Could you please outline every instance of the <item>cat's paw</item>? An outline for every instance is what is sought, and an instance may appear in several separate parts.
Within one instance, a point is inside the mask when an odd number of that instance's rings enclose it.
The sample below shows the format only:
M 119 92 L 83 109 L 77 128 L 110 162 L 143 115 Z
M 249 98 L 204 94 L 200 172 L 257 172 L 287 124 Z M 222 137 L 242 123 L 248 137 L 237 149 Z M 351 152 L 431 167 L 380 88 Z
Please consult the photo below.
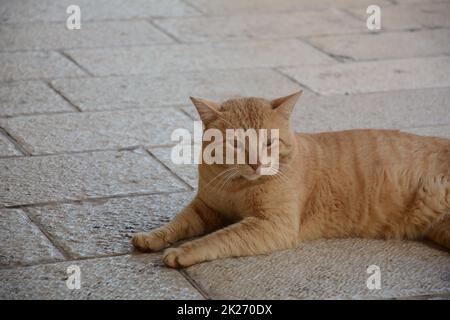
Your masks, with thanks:
M 197 263 L 201 262 L 195 255 L 190 248 L 181 246 L 177 248 L 170 248 L 165 250 L 163 257 L 163 261 L 166 266 L 173 268 L 182 268 L 190 266 Z
M 142 233 L 138 233 L 132 237 L 132 242 L 134 247 L 141 251 L 148 252 L 152 252 L 159 251 L 171 245 L 166 241 L 164 239 L 158 232 L 153 231 L 148 233 L 144 232 Z

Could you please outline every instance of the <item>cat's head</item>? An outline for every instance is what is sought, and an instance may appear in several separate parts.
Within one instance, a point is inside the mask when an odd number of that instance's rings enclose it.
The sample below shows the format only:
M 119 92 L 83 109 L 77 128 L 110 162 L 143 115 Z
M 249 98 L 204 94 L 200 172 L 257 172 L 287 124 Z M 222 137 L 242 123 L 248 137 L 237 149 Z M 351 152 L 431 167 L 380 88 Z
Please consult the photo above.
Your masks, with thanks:
M 235 177 L 242 177 L 248 180 L 256 180 L 265 175 L 273 175 L 280 166 L 291 154 L 295 145 L 295 137 L 290 125 L 290 117 L 296 103 L 303 91 L 299 91 L 291 95 L 272 100 L 252 97 L 230 99 L 222 103 L 196 98 L 191 99 L 197 110 L 204 125 L 204 132 L 203 151 L 208 151 L 208 144 L 210 153 L 215 156 L 222 152 L 220 156 L 224 159 L 223 164 L 205 164 L 212 166 L 220 166 L 224 170 L 228 169 L 233 172 Z M 253 143 L 249 137 L 236 136 L 230 140 L 228 135 L 231 131 L 226 129 L 232 129 L 237 133 L 244 131 L 248 133 L 256 133 L 258 144 Z M 227 151 L 234 153 L 234 162 L 226 162 Z M 222 133 L 223 141 L 217 141 L 216 133 Z M 239 152 L 244 155 L 240 162 L 236 161 Z M 212 133 L 214 137 L 206 138 L 206 133 Z M 266 149 L 266 153 L 262 152 L 261 147 Z M 222 148 L 217 148 L 217 143 L 219 143 Z

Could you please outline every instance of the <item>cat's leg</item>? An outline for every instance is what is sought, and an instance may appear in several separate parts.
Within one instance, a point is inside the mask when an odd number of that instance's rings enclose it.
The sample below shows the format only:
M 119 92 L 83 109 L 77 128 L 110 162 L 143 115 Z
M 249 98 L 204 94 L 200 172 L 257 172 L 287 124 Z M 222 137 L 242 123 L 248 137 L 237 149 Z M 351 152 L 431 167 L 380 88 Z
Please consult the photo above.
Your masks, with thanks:
M 166 225 L 148 232 L 139 233 L 135 235 L 132 240 L 133 245 L 138 249 L 142 251 L 158 251 L 163 249 L 178 241 L 186 238 L 198 236 L 213 231 L 222 226 L 226 223 L 220 214 L 207 207 L 204 202 L 196 197 L 190 204 L 186 207 L 172 220 Z
M 445 226 L 449 227 L 448 217 L 450 214 L 450 176 L 439 175 L 423 178 L 423 182 L 419 187 L 405 217 L 406 227 L 405 237 L 409 239 L 420 238 L 427 236 L 430 232 L 430 237 L 443 238 L 437 234 L 445 233 Z
M 294 247 L 297 243 L 297 234 L 295 224 L 286 224 L 279 221 L 274 221 L 253 217 L 248 217 L 239 222 L 217 231 L 199 239 L 184 244 L 177 248 L 171 248 L 166 250 L 164 254 L 163 261 L 167 266 L 176 268 L 188 266 L 205 261 L 234 256 L 243 256 L 263 254 L 275 251 Z
M 436 243 L 448 249 L 450 249 L 450 213 L 449 213 L 431 227 L 430 231 L 427 233 L 426 237 Z
M 433 222 L 431 227 L 429 231 L 427 232 L 426 237 L 436 243 L 450 250 L 450 166 L 448 170 L 449 171 L 447 176 L 441 175 L 434 179 L 435 184 L 437 187 L 433 191 L 434 199 L 434 205 L 433 207 L 435 212 L 440 212 L 441 214 L 437 221 Z

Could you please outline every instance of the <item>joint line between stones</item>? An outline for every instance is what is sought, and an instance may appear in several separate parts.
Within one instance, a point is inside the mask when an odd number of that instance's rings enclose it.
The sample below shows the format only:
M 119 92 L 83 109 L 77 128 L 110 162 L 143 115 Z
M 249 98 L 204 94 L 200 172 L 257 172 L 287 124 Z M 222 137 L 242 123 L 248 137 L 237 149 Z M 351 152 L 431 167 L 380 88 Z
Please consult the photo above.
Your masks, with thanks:
M 32 153 L 28 150 L 17 141 L 7 130 L 1 127 L 0 128 L 0 133 L 4 135 L 8 141 L 10 141 L 18 151 L 19 151 L 25 156 L 30 156 L 31 154 Z
M 92 77 L 95 75 L 91 73 L 91 72 L 80 64 L 67 53 L 63 51 L 56 51 L 65 58 L 67 59 L 74 64 L 84 72 L 88 75 Z
M 289 75 L 286 74 L 277 68 L 272 68 L 272 70 L 273 70 L 281 75 L 294 83 L 299 85 L 305 89 L 306 89 L 319 95 L 320 95 L 319 92 L 317 92 L 308 86 L 300 82 L 294 78 Z
M 158 162 L 162 165 L 168 170 L 180 181 L 186 186 L 188 187 L 190 191 L 193 191 L 194 189 L 192 186 L 183 179 L 180 177 L 164 163 L 146 148 L 144 148 L 147 154 Z
M 37 221 L 33 215 L 27 210 L 23 208 L 22 211 L 26 214 L 29 219 L 41 232 L 48 240 L 61 254 L 64 258 L 66 260 L 72 259 L 71 255 L 67 252 L 65 248 L 55 240 L 52 236 L 44 227 L 41 223 Z
M 211 299 L 205 290 L 192 278 L 191 278 L 185 270 L 179 270 L 179 271 L 184 278 L 190 283 L 192 287 L 196 290 L 207 300 L 211 300 Z
M 337 62 L 341 63 L 345 63 L 345 59 L 346 59 L 353 62 L 355 60 L 349 56 L 343 56 L 330 53 L 319 47 L 310 42 L 307 38 L 300 37 L 296 39 L 300 40 L 303 43 L 311 47 L 316 50 L 321 52 L 331 58 Z
M 193 116 L 193 115 L 190 114 L 186 111 L 185 111 L 183 107 L 180 107 L 179 109 L 183 114 L 187 115 L 190 119 L 196 121 L 194 120 L 198 120 L 199 119 L 195 119 Z
M 171 39 L 176 43 L 180 44 L 183 43 L 183 42 L 174 35 L 160 26 L 153 20 L 145 20 L 150 24 L 156 29 L 160 32 L 162 33 Z
M 93 202 L 105 200 L 118 199 L 126 198 L 141 197 L 161 195 L 165 195 L 183 193 L 191 192 L 194 190 L 186 190 L 181 190 L 166 191 L 156 192 L 131 193 L 116 195 L 105 196 L 97 197 L 93 197 L 73 200 L 69 199 L 63 199 L 52 201 L 41 202 L 18 204 L 14 204 L 10 205 L 6 204 L 2 204 L 0 205 L 2 208 L 15 209 L 22 209 L 30 207 L 41 207 L 51 205 L 73 204 L 77 204 L 85 202 Z
M 70 99 L 63 94 L 60 90 L 56 89 L 50 81 L 46 82 L 46 83 L 49 87 L 51 89 L 57 94 L 63 98 L 70 106 L 78 112 L 82 112 L 82 109 L 71 101 Z
M 181 0 L 181 2 L 182 2 L 188 6 L 195 10 L 202 15 L 205 16 L 207 13 L 202 10 L 197 6 L 193 4 L 186 0 Z
M 37 266 L 51 265 L 61 263 L 68 263 L 73 262 L 86 261 L 98 259 L 102 259 L 114 257 L 118 257 L 123 256 L 130 255 L 130 253 L 113 253 L 109 254 L 101 255 L 97 256 L 81 257 L 76 257 L 64 260 L 54 261 L 49 261 L 41 262 L 26 264 L 4 265 L 0 266 L 0 270 L 4 270 L 22 268 L 26 268 L 30 267 Z

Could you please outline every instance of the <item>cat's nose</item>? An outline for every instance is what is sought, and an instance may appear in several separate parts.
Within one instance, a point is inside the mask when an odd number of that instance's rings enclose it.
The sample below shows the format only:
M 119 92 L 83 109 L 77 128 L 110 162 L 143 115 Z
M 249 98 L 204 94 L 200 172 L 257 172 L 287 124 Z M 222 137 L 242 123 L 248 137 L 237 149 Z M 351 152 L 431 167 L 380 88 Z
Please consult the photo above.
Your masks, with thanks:
M 249 164 L 251 168 L 255 170 L 255 171 L 261 166 L 261 162 L 259 161 L 258 161 L 254 164 Z

